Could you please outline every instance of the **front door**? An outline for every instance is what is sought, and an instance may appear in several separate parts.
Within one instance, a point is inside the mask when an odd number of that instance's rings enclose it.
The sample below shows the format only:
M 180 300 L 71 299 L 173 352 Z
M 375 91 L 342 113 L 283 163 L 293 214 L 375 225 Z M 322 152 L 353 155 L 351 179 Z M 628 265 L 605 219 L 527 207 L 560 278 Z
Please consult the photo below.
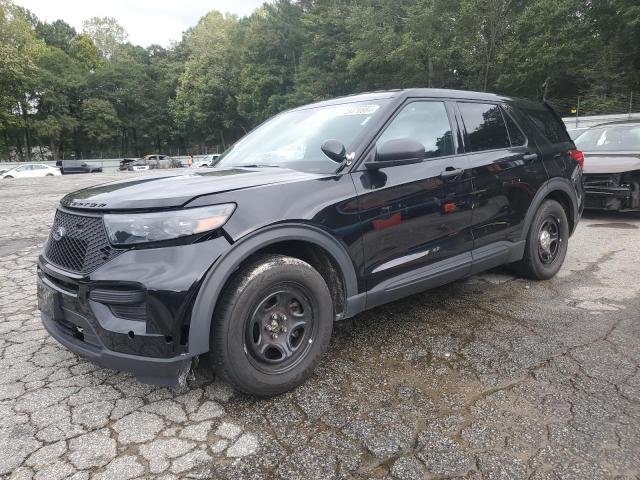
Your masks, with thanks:
M 411 284 L 419 284 L 432 266 L 435 272 L 450 260 L 461 263 L 462 268 L 456 269 L 456 276 L 462 277 L 470 267 L 470 251 L 472 247 L 472 238 L 470 233 L 471 213 L 470 197 L 472 188 L 467 159 L 456 154 L 458 148 L 447 105 L 442 101 L 413 100 L 406 104 L 384 129 L 376 141 L 376 146 L 368 157 L 374 156 L 376 149 L 389 140 L 408 138 L 421 142 L 425 147 L 425 159 L 421 163 L 383 168 L 379 170 L 367 170 L 363 165 L 353 176 L 357 192 L 362 226 L 365 231 L 363 239 L 365 278 L 367 291 L 384 290 L 379 298 L 367 294 L 367 305 L 371 306 L 411 293 Z M 397 294 L 389 293 L 397 289 Z

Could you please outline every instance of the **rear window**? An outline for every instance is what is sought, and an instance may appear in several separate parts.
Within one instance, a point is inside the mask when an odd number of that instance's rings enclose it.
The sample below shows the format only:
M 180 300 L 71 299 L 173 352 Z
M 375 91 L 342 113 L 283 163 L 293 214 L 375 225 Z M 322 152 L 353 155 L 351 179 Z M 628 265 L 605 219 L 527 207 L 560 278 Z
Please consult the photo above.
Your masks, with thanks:
M 539 132 L 543 134 L 550 143 L 562 143 L 571 141 L 564 126 L 554 113 L 547 109 L 532 109 L 522 108 L 521 110 L 525 116 L 529 119 Z
M 510 147 L 510 142 L 503 116 L 498 105 L 493 104 L 458 102 L 459 107 L 465 127 L 470 148 L 472 152 L 497 149 Z

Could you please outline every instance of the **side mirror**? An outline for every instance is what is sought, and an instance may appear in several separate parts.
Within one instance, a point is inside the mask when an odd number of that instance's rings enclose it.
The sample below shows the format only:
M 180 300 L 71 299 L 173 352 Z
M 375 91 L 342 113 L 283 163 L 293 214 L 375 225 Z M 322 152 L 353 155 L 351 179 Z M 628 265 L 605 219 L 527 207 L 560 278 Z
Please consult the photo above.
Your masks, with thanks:
M 333 139 L 329 139 L 322 143 L 321 148 L 322 151 L 328 158 L 337 163 L 340 163 L 344 161 L 346 157 L 346 150 L 344 145 L 338 140 Z
M 425 148 L 423 144 L 415 140 L 407 138 L 388 140 L 377 150 L 375 160 L 364 164 L 369 169 L 377 169 L 394 166 L 411 164 L 415 163 L 419 163 L 423 161 L 425 157 Z

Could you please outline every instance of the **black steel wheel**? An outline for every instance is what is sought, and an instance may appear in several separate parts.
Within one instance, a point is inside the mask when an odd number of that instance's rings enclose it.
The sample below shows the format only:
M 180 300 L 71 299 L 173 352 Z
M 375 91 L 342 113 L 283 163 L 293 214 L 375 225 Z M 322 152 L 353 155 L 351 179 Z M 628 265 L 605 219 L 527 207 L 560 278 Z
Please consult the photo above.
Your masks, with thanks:
M 295 367 L 309 351 L 314 339 L 314 310 L 318 309 L 302 285 L 291 283 L 285 283 L 276 286 L 265 294 L 246 321 L 245 330 L 245 345 L 247 353 L 257 369 L 269 374 L 275 374 L 284 372 Z
M 554 200 L 545 200 L 539 207 L 534 216 L 526 238 L 525 251 L 522 260 L 512 265 L 514 271 L 524 277 L 539 280 L 552 278 L 560 269 L 564 261 L 567 251 L 569 235 L 569 227 L 566 213 L 561 204 Z
M 333 300 L 323 277 L 309 264 L 299 259 L 281 255 L 260 255 L 251 260 L 235 274 L 226 286 L 216 308 L 211 341 L 211 359 L 214 370 L 236 388 L 245 393 L 261 396 L 274 395 L 288 391 L 303 382 L 313 371 L 327 347 L 330 339 L 334 317 Z
M 560 236 L 560 221 L 557 217 L 550 215 L 544 219 L 538 233 L 538 254 L 542 263 L 547 265 L 556 260 L 563 239 Z

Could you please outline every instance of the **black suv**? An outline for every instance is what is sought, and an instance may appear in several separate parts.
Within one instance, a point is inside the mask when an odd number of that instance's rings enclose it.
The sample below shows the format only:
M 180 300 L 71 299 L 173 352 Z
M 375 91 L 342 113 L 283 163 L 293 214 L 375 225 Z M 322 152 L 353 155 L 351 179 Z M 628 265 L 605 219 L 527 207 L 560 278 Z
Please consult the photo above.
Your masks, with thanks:
M 85 189 L 63 197 L 38 265 L 39 305 L 45 327 L 64 346 L 105 367 L 132 372 L 141 380 L 166 386 L 184 382 L 194 357 L 209 352 L 213 368 L 240 391 L 267 396 L 291 389 L 310 375 L 329 342 L 333 323 L 365 310 L 506 263 L 528 279 L 552 278 L 564 262 L 568 241 L 583 211 L 582 157 L 550 106 L 491 94 L 429 89 L 415 89 L 369 93 L 326 101 L 286 111 L 265 122 L 223 154 L 211 170 L 132 178 Z
M 60 167 L 62 174 L 71 174 L 94 173 L 100 173 L 103 171 L 102 167 L 88 164 L 81 160 L 59 160 L 56 162 L 56 166 Z

